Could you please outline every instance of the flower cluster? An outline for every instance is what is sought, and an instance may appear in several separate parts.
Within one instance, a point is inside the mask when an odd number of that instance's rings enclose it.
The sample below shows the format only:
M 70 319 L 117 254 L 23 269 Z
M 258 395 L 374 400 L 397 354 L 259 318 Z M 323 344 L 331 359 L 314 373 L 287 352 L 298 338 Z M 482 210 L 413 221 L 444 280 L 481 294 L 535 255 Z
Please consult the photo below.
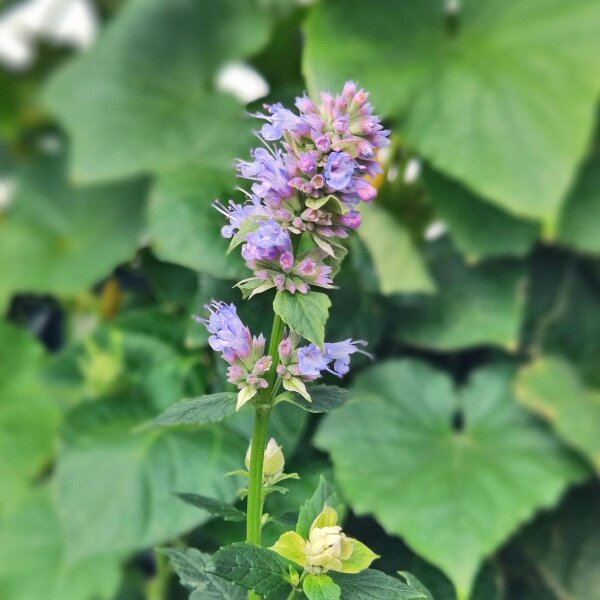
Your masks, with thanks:
M 242 244 L 242 255 L 255 275 L 237 284 L 248 296 L 273 288 L 282 291 L 306 293 L 311 286 L 332 287 L 332 266 L 339 257 L 340 240 L 360 225 L 360 213 L 355 209 L 359 201 L 371 201 L 377 192 L 368 180 L 381 170 L 376 158 L 376 150 L 388 144 L 389 131 L 383 129 L 379 118 L 374 115 L 367 93 L 349 81 L 337 97 L 323 92 L 318 104 L 305 95 L 296 99 L 297 113 L 278 104 L 266 106 L 267 114 L 256 114 L 257 118 L 264 120 L 259 136 L 264 145 L 252 151 L 250 161 L 237 161 L 238 176 L 251 182 L 246 204 L 237 204 L 232 201 L 226 206 L 216 202 L 216 207 L 229 221 L 222 231 L 222 236 L 232 239 L 232 247 Z M 301 251 L 293 244 L 291 235 L 307 233 L 312 241 L 312 247 Z
M 205 325 L 210 333 L 209 344 L 212 349 L 222 353 L 223 358 L 229 363 L 228 376 L 228 381 L 236 385 L 239 390 L 237 406 L 238 409 L 256 395 L 259 389 L 268 387 L 267 381 L 263 376 L 270 369 L 272 362 L 271 356 L 264 355 L 265 339 L 262 334 L 257 337 L 252 335 L 248 327 L 244 325 L 238 316 L 236 308 L 233 304 L 228 305 L 222 302 L 214 302 L 207 307 L 210 313 L 209 319 L 196 317 L 196 320 Z
M 292 333 L 282 341 L 279 346 L 280 363 L 277 367 L 277 373 L 281 379 L 283 386 L 286 390 L 296 392 L 302 395 L 306 400 L 310 401 L 310 397 L 304 382 L 311 382 L 322 377 L 324 372 L 328 372 L 341 378 L 348 373 L 351 355 L 357 352 L 369 355 L 358 346 L 365 346 L 366 342 L 360 340 L 354 341 L 350 339 L 333 343 L 325 343 L 322 349 L 314 343 L 298 347 L 300 339 L 296 334 Z

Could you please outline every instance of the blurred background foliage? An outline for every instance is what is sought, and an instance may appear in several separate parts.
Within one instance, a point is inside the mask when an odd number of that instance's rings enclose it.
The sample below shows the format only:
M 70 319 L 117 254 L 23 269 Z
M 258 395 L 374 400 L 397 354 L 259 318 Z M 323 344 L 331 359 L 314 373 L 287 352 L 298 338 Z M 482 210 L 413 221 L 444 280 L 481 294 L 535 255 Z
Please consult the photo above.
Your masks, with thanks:
M 322 419 L 288 408 L 276 411 L 272 429 L 301 478 L 286 497 L 273 498 L 269 510 L 282 514 L 295 511 L 323 473 L 336 482 L 348 507 L 347 529 L 383 555 L 378 568 L 413 570 L 441 600 L 600 600 L 600 192 L 600 158 L 596 123 L 600 82 L 600 4 L 595 0 L 330 0 L 311 3 L 288 0 L 27 0 L 2 2 L 0 28 L 0 305 L 5 318 L 0 325 L 0 599 L 7 600 L 175 600 L 186 596 L 153 546 L 186 543 L 209 551 L 244 536 L 238 524 L 209 521 L 208 515 L 175 499 L 173 491 L 197 492 L 233 502 L 239 482 L 223 474 L 240 467 L 251 425 L 244 411 L 222 424 L 203 428 L 157 429 L 148 425 L 154 416 L 180 398 L 224 388 L 224 366 L 207 350 L 205 333 L 188 317 L 210 299 L 240 300 L 231 285 L 245 270 L 220 237 L 221 218 L 210 206 L 215 198 L 239 197 L 231 161 L 255 144 L 248 114 L 270 100 L 290 103 L 301 91 L 337 90 L 349 78 L 366 87 L 394 133 L 376 204 L 364 208 L 364 222 L 331 295 L 330 339 L 366 338 L 377 363 L 361 362 L 347 383 L 360 400 Z M 272 312 L 265 296 L 240 309 L 255 330 L 267 331 Z M 281 525 L 268 525 L 267 537 L 274 540 Z

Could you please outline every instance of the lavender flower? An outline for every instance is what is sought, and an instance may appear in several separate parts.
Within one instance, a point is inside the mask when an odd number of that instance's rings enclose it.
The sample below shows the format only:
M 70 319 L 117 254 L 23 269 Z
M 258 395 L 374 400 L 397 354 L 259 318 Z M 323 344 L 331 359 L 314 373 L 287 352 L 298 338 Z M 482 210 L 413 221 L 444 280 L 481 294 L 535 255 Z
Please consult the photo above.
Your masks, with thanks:
M 333 152 L 328 157 L 324 170 L 324 177 L 327 184 L 334 190 L 344 190 L 351 181 L 356 168 L 356 162 L 345 152 Z

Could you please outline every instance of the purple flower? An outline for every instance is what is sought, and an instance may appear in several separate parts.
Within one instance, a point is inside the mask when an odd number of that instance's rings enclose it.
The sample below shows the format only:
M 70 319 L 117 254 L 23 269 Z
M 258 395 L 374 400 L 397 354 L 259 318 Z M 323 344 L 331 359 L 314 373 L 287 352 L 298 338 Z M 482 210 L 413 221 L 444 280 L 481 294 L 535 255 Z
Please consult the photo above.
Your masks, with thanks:
M 211 334 L 208 341 L 211 348 L 216 351 L 222 352 L 224 359 L 231 363 L 250 354 L 253 342 L 250 331 L 239 318 L 234 304 L 228 305 L 222 302 L 213 302 L 207 307 L 211 314 L 208 319 L 196 317 L 199 322 L 203 323 Z
M 271 116 L 259 114 L 257 116 L 268 121 L 261 129 L 261 135 L 265 140 L 270 141 L 278 140 L 283 136 L 285 131 L 291 131 L 297 133 L 301 133 L 307 129 L 300 117 L 295 114 L 290 110 L 285 108 L 279 103 L 266 107 Z
M 350 355 L 356 352 L 365 352 L 356 347 L 359 345 L 366 345 L 366 342 L 362 341 L 352 341 L 350 338 L 344 341 L 333 343 L 324 343 L 324 354 L 328 362 L 333 362 L 333 370 L 331 372 L 341 377 L 348 373 L 350 361 Z
M 324 176 L 328 185 L 335 190 L 342 190 L 347 187 L 351 180 L 356 166 L 355 162 L 347 152 L 332 152 L 329 156 L 324 171 Z
M 333 343 L 325 343 L 323 350 L 313 343 L 297 349 L 298 375 L 308 381 L 312 381 L 321 377 L 322 371 L 326 371 L 339 377 L 342 377 L 348 373 L 351 355 L 357 352 L 367 354 L 356 346 L 367 344 L 363 341 L 353 341 L 350 339 L 344 341 Z
M 277 260 L 283 255 L 292 251 L 292 246 L 289 232 L 281 227 L 279 223 L 273 219 L 262 219 L 259 223 L 258 228 L 246 235 L 246 242 L 242 249 L 242 255 L 244 259 L 250 262 L 257 260 Z
M 233 237 L 238 232 L 244 221 L 260 216 L 266 216 L 269 214 L 267 209 L 261 203 L 260 199 L 256 196 L 251 196 L 251 202 L 244 204 L 236 204 L 231 199 L 226 207 L 218 201 L 212 205 L 229 220 L 229 225 L 225 225 L 221 230 L 222 236 L 229 239 Z
M 299 348 L 297 353 L 298 363 L 298 371 L 300 376 L 310 381 L 321 377 L 321 372 L 327 369 L 328 361 L 323 351 L 316 344 L 309 344 L 309 345 Z

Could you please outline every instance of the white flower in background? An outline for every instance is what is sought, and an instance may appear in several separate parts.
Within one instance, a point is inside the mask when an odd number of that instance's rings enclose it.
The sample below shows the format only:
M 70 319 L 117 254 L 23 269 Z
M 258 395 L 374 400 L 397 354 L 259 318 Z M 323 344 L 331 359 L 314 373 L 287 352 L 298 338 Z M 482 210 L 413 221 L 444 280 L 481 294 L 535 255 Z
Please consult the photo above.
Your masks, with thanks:
M 10 7 L 0 14 L 0 63 L 11 70 L 24 70 L 31 66 L 35 60 L 37 41 L 41 40 L 58 45 L 64 45 L 82 49 L 89 47 L 96 37 L 98 29 L 98 18 L 91 0 L 27 0 Z
M 6 210 L 9 206 L 14 196 L 15 186 L 15 181 L 11 178 L 6 177 L 2 177 L 0 180 L 0 212 Z
M 268 95 L 269 91 L 269 85 L 262 75 L 249 65 L 241 62 L 230 62 L 222 66 L 215 75 L 215 85 L 218 90 L 232 95 L 237 99 L 246 104 Z

